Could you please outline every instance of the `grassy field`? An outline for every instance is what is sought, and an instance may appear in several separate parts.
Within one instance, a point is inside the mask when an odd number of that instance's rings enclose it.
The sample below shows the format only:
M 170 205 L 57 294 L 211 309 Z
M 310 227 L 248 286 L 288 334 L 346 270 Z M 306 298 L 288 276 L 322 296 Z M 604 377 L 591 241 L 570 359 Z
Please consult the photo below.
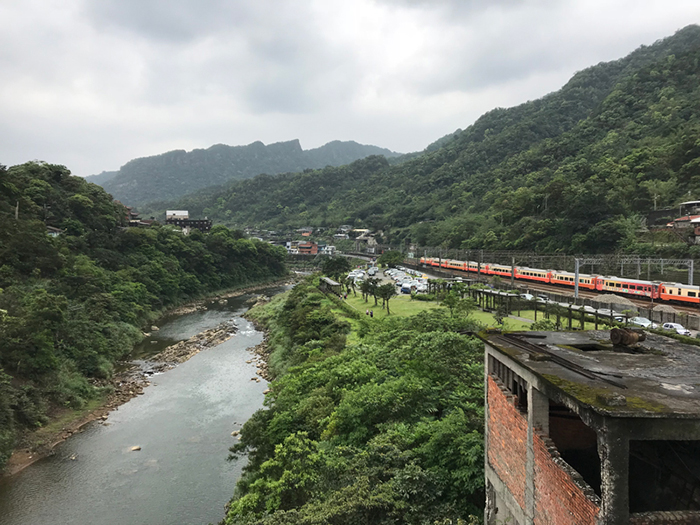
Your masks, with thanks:
M 438 308 L 444 308 L 436 302 L 411 300 L 410 295 L 399 295 L 392 298 L 389 304 L 390 316 L 394 316 L 405 317 L 414 315 L 426 310 Z M 373 297 L 366 303 L 362 298 L 360 293 L 357 296 L 349 295 L 345 302 L 359 312 L 364 316 L 367 309 L 374 311 L 372 321 L 377 320 L 381 320 L 387 317 L 387 311 L 381 307 L 381 300 L 375 308 Z M 477 310 L 471 313 L 471 316 L 487 327 L 496 327 L 494 316 L 490 313 Z M 528 330 L 531 323 L 525 321 L 514 319 L 507 319 L 504 327 L 508 330 Z M 339 308 L 335 308 L 334 311 L 341 315 L 345 313 Z M 355 329 L 358 321 L 349 319 Z M 528 318 L 534 318 L 534 311 L 531 311 L 532 317 L 522 316 Z M 542 313 L 538 312 L 538 319 L 542 317 Z M 529 312 L 521 312 L 525 314 Z

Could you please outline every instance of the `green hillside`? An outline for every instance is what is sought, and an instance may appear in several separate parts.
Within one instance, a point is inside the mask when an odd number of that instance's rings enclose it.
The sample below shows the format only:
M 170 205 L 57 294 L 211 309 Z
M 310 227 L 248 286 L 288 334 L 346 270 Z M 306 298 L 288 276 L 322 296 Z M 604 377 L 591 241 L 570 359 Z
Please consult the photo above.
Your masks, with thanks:
M 346 166 L 277 176 L 265 176 L 210 189 L 177 201 L 149 206 L 154 211 L 171 207 L 210 217 L 230 225 L 267 227 L 334 226 L 346 223 L 383 230 L 388 240 L 398 242 L 408 239 L 419 244 L 463 248 L 559 250 L 597 252 L 629 247 L 641 215 L 652 209 L 655 198 L 659 207 L 700 195 L 700 67 L 700 26 L 688 26 L 673 36 L 637 50 L 621 60 L 599 64 L 578 73 L 559 91 L 516 107 L 493 109 L 464 130 L 445 138 L 419 156 L 394 165 L 376 156 Z
M 318 148 L 303 150 L 298 140 L 267 145 L 258 141 L 246 146 L 232 146 L 218 144 L 205 149 L 196 149 L 192 151 L 177 150 L 154 156 L 131 160 L 116 172 L 107 172 L 89 177 L 90 181 L 101 185 L 118 200 L 132 206 L 150 201 L 176 198 L 205 187 L 224 183 L 233 180 L 247 179 L 262 173 L 273 174 L 342 165 L 372 155 L 382 155 L 395 158 L 398 154 L 386 149 L 357 143 L 353 141 L 334 141 Z
M 126 208 L 114 202 L 103 189 L 71 174 L 65 167 L 43 163 L 29 163 L 7 169 L 0 165 L 0 471 L 22 432 L 45 426 L 49 414 L 56 408 L 80 408 L 105 393 L 95 383 L 111 376 L 114 362 L 129 353 L 142 332 L 164 308 L 208 292 L 257 282 L 285 274 L 284 250 L 265 243 L 243 239 L 241 234 L 216 225 L 206 236 L 197 231 L 187 237 L 163 227 L 125 228 Z M 47 225 L 59 230 L 57 238 L 47 235 Z

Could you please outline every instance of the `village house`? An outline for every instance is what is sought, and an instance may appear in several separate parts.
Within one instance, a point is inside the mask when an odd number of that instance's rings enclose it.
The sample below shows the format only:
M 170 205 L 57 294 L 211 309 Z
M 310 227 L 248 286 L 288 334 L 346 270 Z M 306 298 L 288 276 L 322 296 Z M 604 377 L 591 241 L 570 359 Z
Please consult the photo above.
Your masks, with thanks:
M 196 229 L 204 233 L 210 232 L 212 225 L 212 221 L 205 217 L 204 219 L 190 219 L 188 210 L 166 210 L 166 224 L 177 226 L 183 229 L 182 230 L 183 234 L 187 235 L 192 229 Z
M 307 241 L 298 243 L 298 254 L 314 255 L 318 254 L 318 244 L 311 241 Z

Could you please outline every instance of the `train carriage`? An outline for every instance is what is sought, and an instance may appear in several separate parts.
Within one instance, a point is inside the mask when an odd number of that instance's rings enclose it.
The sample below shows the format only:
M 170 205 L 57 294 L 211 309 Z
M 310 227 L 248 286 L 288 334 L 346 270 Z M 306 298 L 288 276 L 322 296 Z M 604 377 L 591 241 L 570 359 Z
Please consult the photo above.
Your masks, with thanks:
M 467 268 L 469 272 L 479 273 L 479 263 L 475 261 L 468 261 L 467 264 Z M 482 263 L 481 267 L 481 271 L 483 271 L 484 266 Z
M 556 284 L 575 287 L 575 273 L 563 271 L 551 271 L 551 284 Z M 579 273 L 579 288 L 594 290 L 596 289 L 597 280 L 597 276 Z
M 443 267 L 454 270 L 466 271 L 466 263 L 463 261 L 448 259 L 444 261 Z
M 674 301 L 686 303 L 700 303 L 700 287 L 678 283 L 671 283 L 665 282 L 658 285 L 658 297 L 663 300 L 670 301 Z
M 549 283 L 550 281 L 552 270 L 544 270 L 526 267 L 516 267 L 516 278 L 532 281 L 542 282 L 545 283 Z
M 599 276 L 596 289 L 600 291 L 606 291 L 614 293 L 653 298 L 658 298 L 659 290 L 658 283 L 654 283 L 650 281 L 621 278 L 609 276 Z
M 488 269 L 487 272 L 490 275 L 496 275 L 506 277 L 511 277 L 513 270 L 512 266 L 506 265 L 494 265 L 496 264 L 487 266 Z

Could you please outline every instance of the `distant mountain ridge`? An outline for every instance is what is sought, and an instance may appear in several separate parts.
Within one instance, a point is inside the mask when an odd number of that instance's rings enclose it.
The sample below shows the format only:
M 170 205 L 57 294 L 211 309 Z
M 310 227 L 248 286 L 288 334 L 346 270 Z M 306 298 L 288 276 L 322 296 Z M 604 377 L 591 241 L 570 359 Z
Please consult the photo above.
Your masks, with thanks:
M 346 224 L 382 231 L 387 242 L 461 249 L 493 249 L 580 253 L 609 252 L 624 249 L 631 253 L 657 253 L 653 238 L 649 244 L 637 240 L 641 217 L 657 205 L 666 206 L 700 197 L 700 51 L 700 26 L 691 25 L 652 45 L 641 47 L 622 59 L 593 66 L 575 74 L 560 90 L 512 108 L 495 108 L 464 129 L 445 136 L 417 154 L 408 154 L 390 162 L 380 157 L 367 158 L 342 167 L 231 182 L 174 201 L 151 204 L 150 215 L 157 215 L 166 209 L 183 209 L 235 227 L 251 226 L 281 231 L 307 226 L 324 228 Z M 700 256 L 700 246 L 691 247 Z
M 214 145 L 206 149 L 197 149 L 190 151 L 176 150 L 154 156 L 140 158 L 129 161 L 116 172 L 106 172 L 88 177 L 88 181 L 101 185 L 117 199 L 128 205 L 137 205 L 151 201 L 173 199 L 209 186 L 218 185 L 229 181 L 246 179 L 264 173 L 272 175 L 321 168 L 327 166 L 341 166 L 371 155 L 381 155 L 387 157 L 396 157 L 400 155 L 387 149 L 369 145 L 363 145 L 353 141 L 332 141 L 318 148 L 303 150 L 299 140 L 294 140 L 266 145 L 259 141 L 243 146 Z

